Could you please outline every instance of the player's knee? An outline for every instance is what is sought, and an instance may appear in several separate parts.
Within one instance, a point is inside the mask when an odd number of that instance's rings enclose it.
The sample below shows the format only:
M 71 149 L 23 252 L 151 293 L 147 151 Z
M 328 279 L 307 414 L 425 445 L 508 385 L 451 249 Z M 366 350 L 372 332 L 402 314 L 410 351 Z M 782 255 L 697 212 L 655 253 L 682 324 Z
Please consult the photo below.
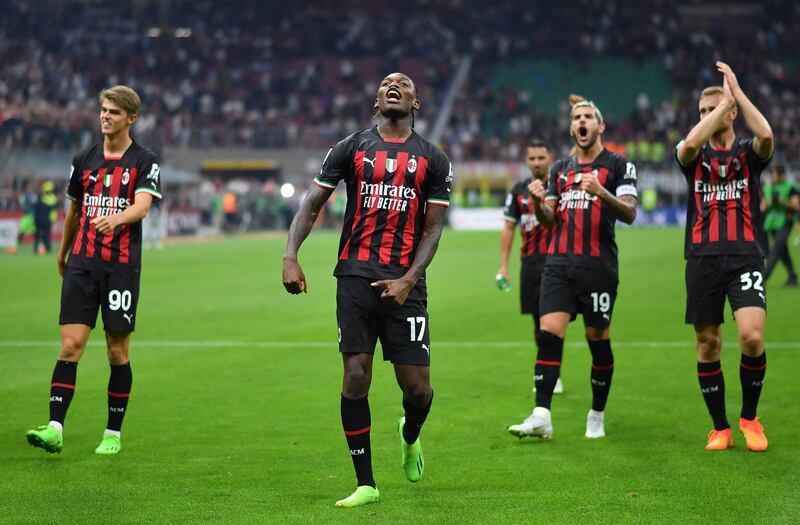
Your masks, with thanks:
M 344 376 L 344 390 L 347 397 L 362 397 L 368 393 L 371 380 L 371 375 L 367 370 L 360 366 L 352 366 L 345 369 Z
M 59 354 L 59 359 L 69 361 L 77 361 L 81 356 L 85 347 L 85 342 L 84 342 L 77 338 L 67 336 L 62 338 L 61 350 Z
M 719 357 L 721 345 L 721 339 L 718 333 L 697 333 L 697 346 L 698 356 L 705 361 L 711 360 L 715 360 Z
M 739 339 L 742 352 L 749 356 L 758 356 L 763 346 L 763 331 L 756 329 L 750 329 L 740 333 Z

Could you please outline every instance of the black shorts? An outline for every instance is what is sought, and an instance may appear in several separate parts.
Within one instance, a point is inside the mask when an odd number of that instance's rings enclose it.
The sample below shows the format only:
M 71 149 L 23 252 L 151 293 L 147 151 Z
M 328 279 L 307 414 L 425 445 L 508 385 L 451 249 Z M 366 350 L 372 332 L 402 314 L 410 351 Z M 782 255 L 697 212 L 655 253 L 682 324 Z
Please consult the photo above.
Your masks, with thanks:
M 397 307 L 385 304 L 380 298 L 382 289 L 369 285 L 376 280 L 358 276 L 339 276 L 337 280 L 337 312 L 339 351 L 343 353 L 367 353 L 374 354 L 376 342 L 380 340 L 384 359 L 395 364 L 430 366 L 430 343 L 427 304 L 427 296 L 425 284 L 422 280 L 413 288 L 403 306 Z
M 606 328 L 610 325 L 617 293 L 618 277 L 616 269 L 601 263 L 591 266 L 546 265 L 542 275 L 539 312 L 542 317 L 548 313 L 561 312 L 571 313 L 573 321 L 579 313 L 583 316 L 585 325 L 596 328 Z
M 539 315 L 539 302 L 541 277 L 544 269 L 545 257 L 526 257 L 521 260 L 520 279 L 520 295 L 521 313 L 526 314 L 531 314 L 537 318 Z
M 685 324 L 699 324 L 718 325 L 724 323 L 724 308 L 726 295 L 733 312 L 743 307 L 759 307 L 766 310 L 766 297 L 763 260 L 760 256 L 746 255 L 721 255 L 711 256 L 688 257 L 686 264 L 685 277 L 687 295 Z
M 94 329 L 99 309 L 101 310 L 105 330 L 115 332 L 133 332 L 135 328 L 137 303 L 139 295 L 140 274 L 138 270 L 109 271 L 105 270 L 89 270 L 68 265 L 63 280 L 61 298 L 60 324 L 84 324 Z

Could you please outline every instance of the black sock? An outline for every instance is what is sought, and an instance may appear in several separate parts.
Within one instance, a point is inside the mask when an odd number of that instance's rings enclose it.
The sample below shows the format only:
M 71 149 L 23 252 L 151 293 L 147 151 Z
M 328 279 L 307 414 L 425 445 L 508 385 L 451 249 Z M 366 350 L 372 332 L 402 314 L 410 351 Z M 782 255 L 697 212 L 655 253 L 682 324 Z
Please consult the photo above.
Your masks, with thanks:
M 746 419 L 751 420 L 755 418 L 757 414 L 757 407 L 764 380 L 767 365 L 766 358 L 766 351 L 757 357 L 749 357 L 743 354 L 741 355 L 740 370 L 740 379 L 742 387 L 742 408 L 740 417 Z
M 419 436 L 422 427 L 429 413 L 432 404 L 433 396 L 432 390 L 430 398 L 425 406 L 421 408 L 416 407 L 404 397 L 403 400 L 403 406 L 405 410 L 405 421 L 403 429 L 403 438 L 407 443 L 412 444 L 416 441 Z
M 344 431 L 356 473 L 358 486 L 367 485 L 376 487 L 372 471 L 370 441 L 370 430 L 371 420 L 367 395 L 359 399 L 349 399 L 341 395 L 341 418 Z
M 713 420 L 715 430 L 722 430 L 730 428 L 725 411 L 725 393 L 724 380 L 720 361 L 716 361 L 711 363 L 697 363 L 698 378 L 703 396 L 710 414 Z
M 587 341 L 592 355 L 591 381 L 593 397 L 592 405 L 592 409 L 596 411 L 604 411 L 605 406 L 609 395 L 612 377 L 614 370 L 614 359 L 610 344 L 610 340 L 599 340 L 595 341 Z
M 132 384 L 132 375 L 130 363 L 122 365 L 110 365 L 111 371 L 108 386 L 108 417 L 107 430 L 120 431 L 128 402 Z
M 540 330 L 537 340 L 538 347 L 534 378 L 536 389 L 536 407 L 550 408 L 554 388 L 559 376 L 561 362 L 563 354 L 563 339 L 545 330 Z
M 50 420 L 59 422 L 63 426 L 67 411 L 74 394 L 78 362 L 72 362 L 57 360 L 52 376 L 50 395 Z

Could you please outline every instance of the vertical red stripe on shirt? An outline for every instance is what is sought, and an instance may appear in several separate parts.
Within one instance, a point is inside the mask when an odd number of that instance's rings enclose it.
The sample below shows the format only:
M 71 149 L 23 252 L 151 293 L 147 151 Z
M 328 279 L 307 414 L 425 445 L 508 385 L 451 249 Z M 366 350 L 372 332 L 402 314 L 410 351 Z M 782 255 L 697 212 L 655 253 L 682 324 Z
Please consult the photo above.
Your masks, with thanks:
M 590 256 L 600 256 L 601 249 L 600 244 L 600 234 L 602 218 L 602 201 L 599 197 L 591 201 L 590 248 Z M 607 168 L 600 168 L 598 172 L 598 181 L 601 186 L 605 186 L 609 172 Z
M 424 157 L 418 157 L 418 163 L 414 187 L 417 197 L 409 201 L 409 209 L 406 220 L 403 237 L 403 243 L 401 251 L 400 265 L 405 267 L 410 265 L 410 255 L 414 247 L 415 228 L 416 218 L 419 212 L 422 195 L 421 191 L 426 175 L 428 160 Z
M 130 255 L 131 225 L 122 225 L 120 235 L 120 248 L 119 263 L 128 263 L 130 259 Z M 129 182 L 127 188 L 127 197 L 129 203 L 133 203 L 135 198 L 135 189 L 138 182 L 138 168 L 132 168 L 129 173 Z
M 109 197 L 114 198 L 119 197 L 121 179 L 124 169 L 122 166 L 118 166 L 113 169 Z M 114 229 L 103 235 L 101 245 L 101 257 L 103 261 L 110 261 L 112 254 L 111 244 L 112 244 L 114 236 Z M 110 213 L 117 213 L 117 210 L 109 210 Z
M 86 252 L 86 257 L 91 259 L 94 255 L 95 247 L 95 242 L 97 231 L 94 225 L 90 222 L 88 228 Z M 102 196 L 102 191 L 103 181 L 108 168 L 103 167 L 98 170 L 92 194 L 94 196 Z M 95 212 L 92 216 L 97 217 L 100 210 L 98 206 L 93 206 Z M 93 217 L 89 217 L 89 222 Z
M 535 224 L 535 216 L 533 210 L 533 206 L 530 195 L 526 199 L 526 212 L 529 217 L 530 232 L 528 234 L 528 239 L 526 255 L 531 256 L 536 255 L 536 245 L 541 233 L 539 226 Z
M 743 189 L 742 200 L 742 207 L 744 216 L 743 227 L 743 237 L 745 241 L 754 241 L 754 231 L 750 206 L 750 176 L 749 167 L 746 161 L 746 153 L 741 153 L 739 157 L 742 167 L 744 180 L 747 181 Z
M 357 257 L 358 261 L 366 261 L 370 259 L 371 241 L 375 230 L 379 209 L 377 205 L 381 195 L 370 195 L 364 197 L 372 199 L 371 206 L 367 209 L 364 221 L 364 226 L 361 237 Z M 369 183 L 377 185 L 383 182 L 386 169 L 387 151 L 377 151 L 375 157 L 373 174 Z
M 569 225 L 569 208 L 570 202 L 568 198 L 564 203 L 564 207 L 560 214 L 561 218 L 561 222 L 559 225 L 559 240 L 558 253 L 562 254 L 566 253 L 568 241 Z M 570 191 L 576 177 L 575 171 L 568 174 L 563 191 Z M 557 205 L 559 208 L 562 204 L 561 197 Z
M 696 218 L 695 223 L 692 228 L 692 244 L 698 244 L 702 242 L 703 216 L 702 198 L 700 193 L 696 192 L 697 181 L 702 181 L 703 176 L 702 171 L 703 155 L 701 154 L 697 160 L 694 177 L 695 185 L 692 190 L 695 198 L 695 204 Z
M 573 244 L 573 253 L 576 255 L 583 255 L 584 233 L 584 209 L 580 207 L 576 207 L 574 213 Z M 583 170 L 585 173 L 590 171 L 589 166 Z M 595 201 L 591 201 L 590 206 L 593 207 Z
M 391 259 L 391 253 L 400 213 L 400 209 L 393 206 L 389 211 L 386 224 L 381 238 L 381 242 L 379 252 L 379 264 L 389 264 Z M 408 152 L 401 151 L 397 155 L 397 171 L 392 180 L 393 186 L 400 188 L 397 197 L 393 198 L 400 202 L 405 202 L 406 200 L 403 196 L 403 189 L 405 185 L 405 180 L 408 161 Z
M 525 223 L 521 221 L 520 224 L 520 231 L 522 239 L 521 256 L 523 257 L 527 255 L 528 236 L 529 236 Z M 517 196 L 519 212 L 521 218 L 525 216 L 525 200 L 522 194 Z
M 709 211 L 709 242 L 718 242 L 720 230 L 719 225 L 719 201 L 717 198 L 713 198 L 708 201 Z M 710 158 L 710 164 L 711 168 L 710 173 L 709 184 L 717 186 L 720 184 L 719 167 L 719 158 Z M 709 194 L 710 197 L 718 197 L 718 191 L 714 191 Z
M 339 258 L 341 260 L 347 260 L 349 256 L 350 245 L 352 240 L 361 216 L 361 211 L 363 204 L 363 197 L 361 194 L 361 186 L 364 179 L 364 163 L 365 151 L 357 151 L 354 157 L 355 177 L 355 197 L 357 201 L 350 234 L 343 248 Z
M 77 255 L 79 254 L 82 246 L 85 235 L 86 235 L 84 231 L 87 219 L 86 215 L 86 211 L 81 202 L 82 214 L 77 232 L 77 236 L 74 243 L 72 253 Z M 82 175 L 82 183 L 83 193 L 82 198 L 88 191 L 89 177 L 91 173 L 91 170 L 83 170 Z
M 737 233 L 737 200 L 733 199 L 728 199 L 726 202 L 726 216 L 727 238 L 728 241 L 736 241 L 738 236 Z M 726 166 L 726 172 L 731 174 L 731 181 L 735 180 L 735 174 L 731 168 L 731 163 L 729 162 Z

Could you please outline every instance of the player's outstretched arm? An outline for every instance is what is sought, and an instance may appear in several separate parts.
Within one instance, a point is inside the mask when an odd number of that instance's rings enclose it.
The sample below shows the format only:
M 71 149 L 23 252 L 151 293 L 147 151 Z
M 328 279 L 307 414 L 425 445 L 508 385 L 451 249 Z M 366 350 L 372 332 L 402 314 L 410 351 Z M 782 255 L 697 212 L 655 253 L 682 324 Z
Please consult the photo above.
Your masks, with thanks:
M 152 204 L 153 196 L 146 192 L 142 191 L 135 194 L 135 199 L 133 204 L 122 212 L 107 216 L 97 217 L 91 221 L 100 233 L 106 234 L 112 231 L 118 226 L 126 224 L 132 224 L 141 221 L 147 214 Z
M 78 201 L 72 200 L 69 208 L 65 216 L 61 243 L 57 255 L 57 262 L 59 274 L 63 277 L 66 268 L 68 252 L 77 231 L 81 213 L 81 206 Z
M 413 261 L 409 269 L 404 276 L 398 279 L 380 280 L 372 283 L 372 286 L 384 288 L 381 297 L 383 301 L 399 306 L 403 305 L 408 295 L 431 262 L 437 250 L 439 242 L 444 226 L 447 207 L 428 204 L 426 211 L 422 235 Z
M 511 249 L 513 244 L 513 237 L 516 226 L 516 222 L 512 222 L 509 220 L 504 220 L 504 226 L 501 235 L 500 249 L 501 255 L 501 262 L 498 274 L 503 276 L 506 280 L 510 282 L 508 269 Z
M 678 145 L 677 152 L 677 156 L 680 162 L 685 165 L 689 164 L 696 159 L 703 145 L 709 141 L 718 128 L 726 114 L 732 110 L 736 105 L 735 99 L 731 96 L 729 91 L 726 91 L 718 105 L 692 128 L 683 141 Z
M 284 287 L 290 294 L 296 294 L 307 291 L 307 285 L 304 274 L 297 260 L 297 253 L 301 245 L 311 231 L 320 211 L 332 192 L 332 190 L 324 189 L 316 185 L 312 185 L 302 202 L 290 226 L 286 248 L 283 258 L 283 269 L 282 274 Z
M 719 61 L 716 64 L 718 71 L 723 74 L 729 90 L 739 107 L 749 128 L 755 137 L 753 148 L 756 154 L 762 159 L 767 159 L 771 157 L 774 147 L 774 139 L 771 127 L 766 119 L 744 93 L 739 85 L 736 77 L 730 66 L 723 62 Z

